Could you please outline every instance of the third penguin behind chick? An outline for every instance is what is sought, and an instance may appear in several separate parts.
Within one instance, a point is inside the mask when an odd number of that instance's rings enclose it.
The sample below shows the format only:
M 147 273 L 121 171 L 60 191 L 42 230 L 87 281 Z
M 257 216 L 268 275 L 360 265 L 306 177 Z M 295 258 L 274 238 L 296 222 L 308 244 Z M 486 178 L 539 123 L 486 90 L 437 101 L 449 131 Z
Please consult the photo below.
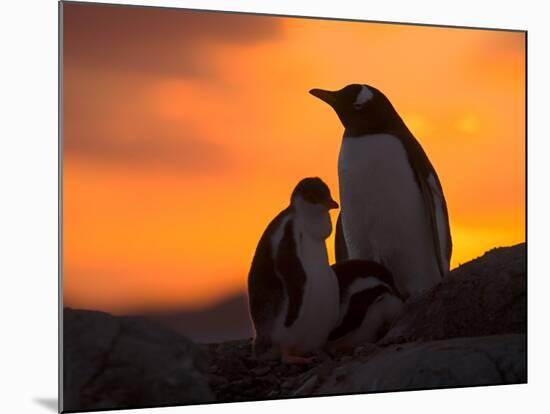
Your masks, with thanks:
M 404 309 L 404 303 L 396 288 L 392 273 L 384 266 L 373 261 L 361 260 L 348 260 L 336 263 L 332 267 L 338 279 L 340 299 L 340 316 L 338 324 L 330 334 L 327 348 L 336 352 L 351 350 L 357 346 L 369 343 L 375 343 L 384 335 Z

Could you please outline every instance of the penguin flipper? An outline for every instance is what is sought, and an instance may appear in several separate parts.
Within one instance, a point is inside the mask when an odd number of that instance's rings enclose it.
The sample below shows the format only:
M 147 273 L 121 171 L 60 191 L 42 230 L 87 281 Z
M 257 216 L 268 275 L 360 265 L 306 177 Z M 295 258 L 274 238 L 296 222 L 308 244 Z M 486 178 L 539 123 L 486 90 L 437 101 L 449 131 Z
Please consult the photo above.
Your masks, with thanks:
M 275 320 L 283 305 L 284 299 L 284 295 L 282 283 L 275 273 L 273 266 L 267 266 L 262 268 L 259 267 L 250 272 L 248 281 L 249 299 L 249 309 L 255 332 L 254 345 L 254 351 L 256 355 L 261 354 L 268 350 L 271 346 L 271 335 Z
M 284 326 L 289 327 L 298 317 L 302 303 L 306 280 L 306 274 L 301 262 L 297 254 L 297 248 L 293 230 L 293 221 L 289 220 L 286 224 L 276 257 L 276 270 L 283 283 L 284 288 L 288 298 L 288 305 L 287 314 L 284 321 Z
M 433 216 L 432 221 L 436 230 L 437 240 L 436 240 L 439 244 L 439 254 L 441 265 L 444 270 L 444 275 L 450 270 L 450 261 L 452 253 L 452 243 L 447 205 L 440 182 L 436 174 L 434 173 L 428 176 L 427 183 L 430 189 L 430 192 L 433 205 Z
M 275 258 L 276 252 L 273 252 L 271 241 L 271 235 L 287 216 L 289 211 L 284 210 L 271 222 L 262 236 L 256 249 L 248 277 L 248 290 L 249 310 L 255 333 L 254 348 L 256 354 L 261 353 L 267 350 L 271 345 L 271 336 L 274 324 L 283 307 L 284 301 L 284 288 L 281 280 L 277 274 L 275 267 Z
M 422 177 L 418 177 L 418 179 L 425 206 L 428 213 L 433 243 L 440 273 L 442 277 L 446 276 L 450 269 L 450 260 L 452 249 L 452 244 L 445 200 L 440 186 L 436 187 L 431 185 L 430 181 L 434 182 L 435 170 L 426 178 Z
M 343 231 L 342 220 L 342 214 L 340 213 L 337 219 L 335 233 L 335 259 L 337 263 L 348 259 L 348 251 Z
M 409 136 L 406 145 L 410 163 L 413 167 L 414 173 L 423 197 L 426 208 L 429 214 L 429 218 L 435 251 L 441 276 L 443 277 L 447 275 L 450 269 L 450 261 L 452 253 L 452 241 L 447 206 L 442 187 L 437 174 L 429 159 L 420 144 L 414 137 L 411 132 L 407 129 Z

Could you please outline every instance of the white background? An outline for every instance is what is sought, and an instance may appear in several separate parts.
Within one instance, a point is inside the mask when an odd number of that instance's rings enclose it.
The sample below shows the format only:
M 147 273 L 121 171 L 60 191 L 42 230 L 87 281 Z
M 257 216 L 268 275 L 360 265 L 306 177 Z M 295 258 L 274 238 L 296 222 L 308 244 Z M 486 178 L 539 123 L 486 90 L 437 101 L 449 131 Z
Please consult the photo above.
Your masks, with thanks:
M 12 0 L 2 2 L 0 16 L 1 43 L 0 82 L 1 117 L 0 122 L 0 227 L 1 327 L 2 337 L 0 373 L 2 386 L 0 412 L 54 412 L 57 395 L 57 62 L 57 2 L 53 0 Z M 545 1 L 494 1 L 388 0 L 375 2 L 344 0 L 326 2 L 298 0 L 203 0 L 159 1 L 133 0 L 140 4 L 362 19 L 523 29 L 529 29 L 529 135 L 528 164 L 529 182 L 529 381 L 527 385 L 322 398 L 270 402 L 167 408 L 154 411 L 161 413 L 253 413 L 260 409 L 267 413 L 304 410 L 327 412 L 345 410 L 420 413 L 496 412 L 501 413 L 548 412 L 549 372 L 548 274 L 546 270 L 548 217 L 548 141 L 549 51 L 549 13 L 544 10 Z M 126 412 L 152 412 L 152 409 Z

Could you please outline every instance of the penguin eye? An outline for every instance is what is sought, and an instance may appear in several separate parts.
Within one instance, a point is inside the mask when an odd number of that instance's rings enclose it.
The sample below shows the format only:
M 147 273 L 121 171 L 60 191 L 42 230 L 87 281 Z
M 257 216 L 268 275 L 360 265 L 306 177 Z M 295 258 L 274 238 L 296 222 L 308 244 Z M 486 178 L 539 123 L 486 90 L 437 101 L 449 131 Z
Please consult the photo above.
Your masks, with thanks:
M 315 192 L 309 191 L 304 194 L 304 199 L 310 203 L 313 204 L 319 202 L 319 197 Z
M 306 197 L 307 200 L 311 203 L 315 203 L 317 200 L 316 194 L 312 192 L 309 192 Z
M 359 110 L 363 108 L 362 107 L 365 105 L 362 103 L 355 103 L 354 102 L 353 107 L 355 110 Z

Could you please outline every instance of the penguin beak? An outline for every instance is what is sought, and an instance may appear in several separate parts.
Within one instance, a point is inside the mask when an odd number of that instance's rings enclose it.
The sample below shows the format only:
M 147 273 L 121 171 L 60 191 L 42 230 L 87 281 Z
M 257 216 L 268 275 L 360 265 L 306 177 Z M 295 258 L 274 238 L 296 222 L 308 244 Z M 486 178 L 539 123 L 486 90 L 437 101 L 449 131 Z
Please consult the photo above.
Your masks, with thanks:
M 320 99 L 330 105 L 330 106 L 334 108 L 334 107 L 337 102 L 337 93 L 333 91 L 329 91 L 320 89 L 312 89 L 308 92 L 312 95 Z
M 339 208 L 339 204 L 335 201 L 333 199 L 329 199 L 325 204 L 325 205 L 329 210 L 332 209 L 337 209 Z

